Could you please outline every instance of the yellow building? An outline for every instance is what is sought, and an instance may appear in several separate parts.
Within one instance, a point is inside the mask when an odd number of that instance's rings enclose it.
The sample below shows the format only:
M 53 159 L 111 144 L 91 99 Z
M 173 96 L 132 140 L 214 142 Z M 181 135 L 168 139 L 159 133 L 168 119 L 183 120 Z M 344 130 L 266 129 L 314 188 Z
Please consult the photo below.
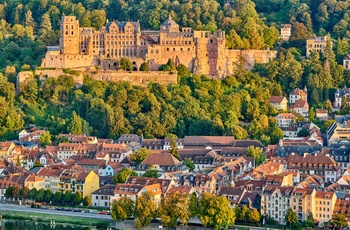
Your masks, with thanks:
M 38 190 L 42 188 L 45 189 L 45 179 L 40 177 L 33 174 L 30 174 L 26 179 L 24 183 L 24 186 L 29 188 L 30 190 L 34 188 L 36 188 Z
M 318 191 L 314 189 L 304 188 L 295 188 L 291 197 L 290 202 L 290 206 L 297 215 L 298 220 L 300 223 L 307 220 L 307 218 L 310 212 L 312 213 L 314 218 L 318 223 L 319 227 L 323 227 L 325 222 L 330 221 L 332 217 L 337 198 L 335 192 L 330 192 Z
M 324 52 L 325 48 L 326 48 L 327 40 L 327 36 L 312 36 L 314 37 L 309 37 L 306 41 L 306 57 L 308 57 L 310 56 L 312 52 Z
M 327 222 L 331 220 L 335 206 L 337 198 L 336 194 L 333 192 L 316 191 L 315 197 L 315 201 L 314 203 L 315 209 L 313 213 L 314 218 L 319 221 L 319 227 L 323 227 L 325 222 Z
M 16 145 L 12 142 L 0 142 L 0 157 L 6 157 L 10 155 L 15 146 Z

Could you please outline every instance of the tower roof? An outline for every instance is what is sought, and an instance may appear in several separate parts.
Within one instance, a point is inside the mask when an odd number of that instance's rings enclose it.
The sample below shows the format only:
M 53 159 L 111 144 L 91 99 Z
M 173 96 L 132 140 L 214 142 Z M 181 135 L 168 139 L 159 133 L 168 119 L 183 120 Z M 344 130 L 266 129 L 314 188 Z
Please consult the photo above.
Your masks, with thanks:
M 170 13 L 168 19 L 161 24 L 162 25 L 179 25 L 173 20 L 172 19 Z

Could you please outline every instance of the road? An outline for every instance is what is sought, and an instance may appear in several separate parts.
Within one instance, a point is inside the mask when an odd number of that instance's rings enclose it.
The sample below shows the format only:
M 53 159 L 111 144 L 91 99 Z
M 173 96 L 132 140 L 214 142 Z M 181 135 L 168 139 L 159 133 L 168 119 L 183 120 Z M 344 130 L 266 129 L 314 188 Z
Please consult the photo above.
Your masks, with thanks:
M 94 214 L 79 212 L 75 212 L 61 211 L 46 209 L 36 209 L 24 206 L 13 205 L 7 204 L 0 204 L 0 213 L 1 211 L 2 210 L 7 211 L 11 211 L 28 212 L 33 213 L 48 214 L 65 216 L 76 217 L 87 218 L 91 218 L 105 220 L 112 220 L 112 217 L 109 215 Z

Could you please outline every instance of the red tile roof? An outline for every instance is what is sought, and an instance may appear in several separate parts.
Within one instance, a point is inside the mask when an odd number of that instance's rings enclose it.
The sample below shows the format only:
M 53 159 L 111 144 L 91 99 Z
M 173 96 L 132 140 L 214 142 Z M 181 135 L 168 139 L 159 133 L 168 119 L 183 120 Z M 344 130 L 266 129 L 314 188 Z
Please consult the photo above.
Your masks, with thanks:
M 270 99 L 270 103 L 280 103 L 286 98 L 283 96 L 271 96 Z

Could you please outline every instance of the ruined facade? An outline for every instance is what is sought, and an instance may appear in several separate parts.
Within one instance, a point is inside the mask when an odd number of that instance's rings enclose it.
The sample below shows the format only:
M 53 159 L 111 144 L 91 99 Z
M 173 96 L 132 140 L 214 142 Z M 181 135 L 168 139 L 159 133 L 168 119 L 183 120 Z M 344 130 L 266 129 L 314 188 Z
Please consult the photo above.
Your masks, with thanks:
M 150 71 L 157 71 L 162 64 L 166 64 L 169 59 L 172 59 L 175 65 L 182 64 L 189 68 L 192 72 L 217 77 L 225 77 L 233 73 L 235 66 L 243 57 L 245 61 L 245 66 L 248 70 L 256 63 L 266 63 L 272 58 L 276 58 L 277 52 L 268 50 L 230 50 L 225 47 L 225 31 L 215 31 L 213 34 L 208 31 L 194 31 L 190 28 L 183 27 L 180 31 L 179 25 L 174 22 L 170 16 L 165 22 L 161 24 L 159 31 L 142 31 L 139 22 L 110 22 L 98 30 L 93 28 L 79 27 L 79 21 L 73 16 L 63 16 L 61 21 L 60 46 L 58 50 L 49 50 L 43 60 L 42 67 L 68 68 L 87 68 L 99 66 L 101 70 L 117 70 L 119 65 L 119 61 L 121 57 L 125 57 L 131 60 L 133 66 L 133 70 L 139 70 L 141 64 L 148 61 Z

